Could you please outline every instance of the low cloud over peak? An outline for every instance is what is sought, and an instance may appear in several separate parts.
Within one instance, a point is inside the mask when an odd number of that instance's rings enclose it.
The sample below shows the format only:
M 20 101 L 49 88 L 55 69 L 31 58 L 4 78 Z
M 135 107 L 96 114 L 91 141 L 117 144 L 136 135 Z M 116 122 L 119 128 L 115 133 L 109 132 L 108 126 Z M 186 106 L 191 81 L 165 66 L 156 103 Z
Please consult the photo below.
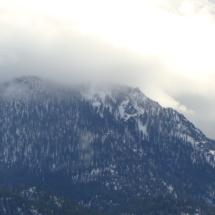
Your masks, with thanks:
M 213 56 L 215 48 L 215 4 L 206 0 L 185 0 L 181 1 L 175 0 L 170 1 L 166 0 L 146 0 L 142 1 L 136 0 L 131 3 L 119 0 L 104 3 L 96 0 L 89 2 L 83 0 L 79 2 L 63 0 L 60 4 L 49 1 L 39 1 L 31 3 L 24 0 L 18 1 L 8 0 L 2 4 L 0 15 L 0 75 L 1 81 L 24 75 L 37 75 L 67 84 L 84 81 L 112 82 L 139 87 L 147 96 L 159 102 L 164 106 L 171 106 L 184 114 L 209 136 L 215 138 L 214 133 L 207 127 L 213 127 L 215 120 L 209 120 L 210 116 L 215 116 L 213 108 L 207 109 L 198 98 L 204 98 L 204 103 L 211 107 L 215 96 L 215 66 Z

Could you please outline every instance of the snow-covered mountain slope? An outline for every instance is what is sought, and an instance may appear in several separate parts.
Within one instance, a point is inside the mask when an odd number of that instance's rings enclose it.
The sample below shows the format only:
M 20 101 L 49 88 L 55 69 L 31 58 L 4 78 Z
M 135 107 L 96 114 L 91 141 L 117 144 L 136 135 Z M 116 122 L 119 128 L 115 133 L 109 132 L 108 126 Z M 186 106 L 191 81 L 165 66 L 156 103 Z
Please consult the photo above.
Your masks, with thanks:
M 161 107 L 158 103 L 148 98 L 138 89 L 125 86 L 111 85 L 95 85 L 85 84 L 73 87 L 63 87 L 40 79 L 36 77 L 22 77 L 1 85 L 0 90 L 0 172 L 3 176 L 0 180 L 4 185 L 14 186 L 20 183 L 24 184 L 50 186 L 60 193 L 75 198 L 83 204 L 97 208 L 106 208 L 120 203 L 118 199 L 113 200 L 111 196 L 107 197 L 106 192 L 120 193 L 124 195 L 141 197 L 170 194 L 175 197 L 183 197 L 192 196 L 208 203 L 215 202 L 214 192 L 215 188 L 215 173 L 214 166 L 215 144 L 183 116 L 173 109 Z M 83 187 L 91 193 L 91 198 L 83 191 Z
M 163 108 L 156 102 L 148 98 L 137 88 L 132 88 L 123 86 L 110 85 L 106 86 L 89 86 L 85 91 L 81 93 L 84 98 L 85 99 L 90 102 L 100 115 L 102 118 L 105 108 L 114 116 L 116 120 L 121 120 L 125 122 L 125 123 L 130 120 L 134 120 L 136 128 L 135 129 L 142 133 L 145 138 L 149 139 L 148 131 L 148 127 L 155 126 L 156 131 L 162 135 L 169 136 L 169 138 L 177 138 L 182 140 L 195 149 L 201 151 L 202 155 L 204 155 L 207 162 L 213 166 L 214 166 L 215 145 L 211 143 L 205 135 L 182 115 L 176 111 L 170 108 Z

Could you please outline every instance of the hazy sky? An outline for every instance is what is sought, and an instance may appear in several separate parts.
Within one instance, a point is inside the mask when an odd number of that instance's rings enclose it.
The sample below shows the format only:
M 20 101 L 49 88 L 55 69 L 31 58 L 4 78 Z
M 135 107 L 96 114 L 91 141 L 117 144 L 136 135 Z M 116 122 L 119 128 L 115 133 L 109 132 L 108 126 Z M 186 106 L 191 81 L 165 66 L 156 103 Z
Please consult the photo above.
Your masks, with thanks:
M 215 47 L 215 0 L 134 0 L 130 1 L 122 0 L 78 0 L 63 0 L 59 1 L 41 0 L 34 1 L 20 0 L 0 0 L 0 80 L 4 81 L 22 75 L 37 75 L 47 78 L 62 81 L 68 84 L 73 82 L 90 80 L 114 82 L 139 87 L 145 95 L 159 102 L 162 106 L 174 108 L 183 114 L 208 136 L 215 139 L 215 61 L 214 57 Z

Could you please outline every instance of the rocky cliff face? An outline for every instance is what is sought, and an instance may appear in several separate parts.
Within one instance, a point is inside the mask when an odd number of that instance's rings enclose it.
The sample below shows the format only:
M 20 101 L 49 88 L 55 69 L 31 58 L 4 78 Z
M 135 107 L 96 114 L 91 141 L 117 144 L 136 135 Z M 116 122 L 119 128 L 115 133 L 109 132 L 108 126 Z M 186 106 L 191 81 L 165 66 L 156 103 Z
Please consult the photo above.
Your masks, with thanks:
M 97 86 L 85 84 L 70 88 L 60 86 L 47 82 L 36 77 L 22 77 L 1 85 L 0 90 L 0 165 L 1 183 L 7 186 L 15 186 L 20 184 L 41 185 L 54 188 L 59 193 L 76 199 L 84 205 L 102 209 L 116 205 L 121 201 L 126 203 L 132 196 L 141 198 L 159 195 L 171 195 L 175 198 L 194 198 L 214 205 L 215 177 L 215 144 L 183 116 L 173 109 L 163 107 L 148 98 L 138 89 L 124 86 L 110 85 Z M 114 200 L 110 193 L 118 196 Z

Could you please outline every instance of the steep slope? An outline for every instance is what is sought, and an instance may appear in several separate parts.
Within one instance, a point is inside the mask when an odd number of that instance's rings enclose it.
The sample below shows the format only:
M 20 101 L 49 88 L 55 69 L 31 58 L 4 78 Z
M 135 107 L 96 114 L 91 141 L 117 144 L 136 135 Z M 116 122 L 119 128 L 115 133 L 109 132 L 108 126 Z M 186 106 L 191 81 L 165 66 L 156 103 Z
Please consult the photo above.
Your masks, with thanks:
M 136 88 L 113 85 L 105 85 L 101 86 L 84 84 L 72 88 L 59 86 L 34 77 L 22 77 L 1 85 L 0 90 L 0 165 L 1 183 L 6 186 L 16 186 L 20 184 L 26 184 L 33 185 L 37 184 L 53 188 L 59 193 L 78 200 L 81 204 L 98 209 L 107 209 L 120 204 L 124 204 L 131 199 L 136 197 L 143 198 L 159 195 L 170 195 L 175 198 L 190 198 L 211 204 L 214 203 L 215 177 L 214 162 L 215 144 L 182 115 L 172 109 L 162 107 L 157 103 L 148 98 Z

